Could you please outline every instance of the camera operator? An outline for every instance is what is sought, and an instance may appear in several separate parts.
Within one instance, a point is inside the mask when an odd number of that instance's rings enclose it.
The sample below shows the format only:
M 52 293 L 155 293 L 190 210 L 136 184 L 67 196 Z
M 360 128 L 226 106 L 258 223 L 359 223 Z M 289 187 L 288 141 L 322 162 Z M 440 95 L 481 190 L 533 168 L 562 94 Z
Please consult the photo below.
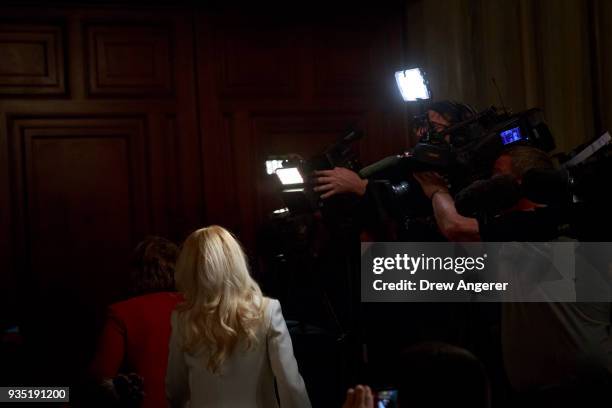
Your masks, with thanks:
M 538 406 L 554 404 L 558 406 L 605 406 L 610 403 L 610 386 L 612 379 L 612 337 L 610 333 L 612 310 L 610 303 L 572 303 L 539 301 L 503 303 L 501 313 L 501 343 L 505 372 L 514 390 L 518 391 L 517 402 L 523 406 Z M 522 197 L 499 215 L 485 223 L 477 219 L 463 216 L 458 212 L 445 180 L 434 172 L 422 172 L 415 175 L 427 197 L 431 199 L 437 224 L 443 235 L 452 241 L 549 241 L 558 238 L 558 223 L 554 211 L 547 211 L 547 207 Z M 532 169 L 553 169 L 553 164 L 544 152 L 529 146 L 515 146 L 504 151 L 495 161 L 493 174 L 513 176 L 519 184 L 526 172 Z
M 348 169 L 339 167 L 329 170 L 323 170 L 315 172 L 317 186 L 313 190 L 322 194 L 321 198 L 325 199 L 337 194 L 351 193 L 363 197 L 366 193 L 368 183 L 368 179 L 361 179 L 358 174 Z M 441 101 L 431 105 L 427 112 L 427 120 L 436 131 L 440 132 L 454 124 L 463 120 L 475 111 L 466 105 L 451 101 Z M 425 131 L 425 127 L 419 127 L 414 130 L 417 137 L 421 137 Z
M 546 211 L 544 206 L 522 197 L 500 216 L 493 219 L 485 226 L 475 218 L 463 216 L 457 211 L 453 197 L 450 193 L 445 179 L 435 172 L 422 172 L 413 174 L 421 186 L 425 195 L 431 200 L 437 225 L 443 235 L 450 241 L 479 241 L 483 234 L 488 241 L 547 241 L 557 237 L 557 224 L 555 219 Z M 492 170 L 493 175 L 505 175 L 512 176 L 520 184 L 524 175 L 531 169 L 553 169 L 554 165 L 546 153 L 533 147 L 525 146 L 516 146 L 506 149 L 496 160 Z
M 410 231 L 416 231 L 409 236 L 402 236 L 402 229 L 397 230 L 396 226 L 384 225 L 388 222 L 383 220 L 386 216 L 379 213 L 376 205 L 368 192 L 370 183 L 367 179 L 363 179 L 354 171 L 341 167 L 337 167 L 330 170 L 323 170 L 314 172 L 316 185 L 313 190 L 321 194 L 321 198 L 325 200 L 337 195 L 353 195 L 359 199 L 360 222 L 367 231 L 376 235 L 384 236 L 386 241 L 392 235 L 392 239 L 407 240 L 425 240 L 436 241 L 442 239 L 435 227 L 432 220 L 424 219 L 413 220 Z M 473 116 L 476 112 L 471 106 L 462 103 L 448 100 L 436 102 L 430 105 L 424 117 L 424 121 L 418 124 L 413 130 L 416 137 L 420 139 L 426 133 L 428 129 L 440 132 Z M 404 219 L 399 222 L 404 223 Z M 391 224 L 396 220 L 392 220 Z
M 374 372 L 380 371 L 381 376 L 386 376 L 384 368 L 406 345 L 429 339 L 438 339 L 450 342 L 457 342 L 460 336 L 457 332 L 457 308 L 444 304 L 435 305 L 429 304 L 361 304 L 358 290 L 353 300 L 354 309 L 359 313 L 358 325 L 361 338 L 367 346 L 367 356 L 368 364 Z M 405 219 L 399 219 L 403 215 L 389 214 L 378 201 L 375 183 L 346 168 L 337 167 L 333 169 L 315 172 L 315 191 L 320 193 L 323 200 L 332 200 L 339 197 L 354 198 L 356 202 L 354 219 L 360 232 L 367 235 L 365 240 L 378 241 L 404 240 L 409 241 L 434 241 L 444 239 L 437 230 L 432 216 L 425 222 L 418 220 L 420 228 L 411 228 L 412 237 L 401 236 Z M 419 122 L 414 121 L 413 132 L 419 139 L 429 131 L 441 132 L 453 125 L 461 122 L 475 114 L 475 110 L 461 103 L 450 101 L 441 101 L 429 105 L 427 110 Z M 385 327 L 386 336 L 380 336 L 380 327 Z M 359 282 L 359 275 L 355 274 L 355 282 Z M 421 201 L 428 205 L 424 196 Z M 396 168 L 389 169 L 395 174 Z M 360 259 L 357 253 L 356 260 Z

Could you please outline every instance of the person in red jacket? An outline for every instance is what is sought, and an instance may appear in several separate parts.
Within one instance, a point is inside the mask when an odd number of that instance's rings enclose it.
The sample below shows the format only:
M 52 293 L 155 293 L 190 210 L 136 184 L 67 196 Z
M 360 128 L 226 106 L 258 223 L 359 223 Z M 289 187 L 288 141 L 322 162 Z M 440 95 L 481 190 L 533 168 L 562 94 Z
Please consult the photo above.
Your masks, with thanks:
M 178 249 L 176 245 L 161 237 L 147 237 L 135 250 L 135 263 L 131 278 L 132 290 L 135 296 L 127 300 L 115 303 L 109 306 L 107 319 L 100 338 L 96 354 L 90 366 L 90 373 L 95 380 L 101 383 L 115 377 L 120 373 L 137 373 L 143 380 L 144 397 L 142 403 L 143 408 L 167 407 L 165 392 L 165 378 L 168 355 L 169 336 L 171 331 L 170 318 L 172 311 L 182 299 L 178 293 L 174 292 L 174 267 L 178 254 Z

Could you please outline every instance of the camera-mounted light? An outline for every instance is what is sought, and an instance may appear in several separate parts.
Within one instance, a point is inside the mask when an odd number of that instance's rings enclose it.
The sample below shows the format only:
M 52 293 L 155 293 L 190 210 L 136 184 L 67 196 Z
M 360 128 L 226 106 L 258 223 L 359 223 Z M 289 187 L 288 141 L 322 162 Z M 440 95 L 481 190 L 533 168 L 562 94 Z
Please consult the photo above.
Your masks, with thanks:
M 283 186 L 294 185 L 299 185 L 304 184 L 304 179 L 301 174 L 297 167 L 289 167 L 285 168 L 280 168 L 276 169 L 275 173 L 278 178 Z
M 412 69 L 404 70 L 395 72 L 395 77 L 397 85 L 404 101 L 408 101 L 427 100 L 431 98 L 431 94 L 426 77 L 425 72 L 419 68 L 414 68 Z
M 287 160 L 283 159 L 269 159 L 265 161 L 266 171 L 267 175 L 273 175 L 277 169 L 282 168 L 284 164 Z

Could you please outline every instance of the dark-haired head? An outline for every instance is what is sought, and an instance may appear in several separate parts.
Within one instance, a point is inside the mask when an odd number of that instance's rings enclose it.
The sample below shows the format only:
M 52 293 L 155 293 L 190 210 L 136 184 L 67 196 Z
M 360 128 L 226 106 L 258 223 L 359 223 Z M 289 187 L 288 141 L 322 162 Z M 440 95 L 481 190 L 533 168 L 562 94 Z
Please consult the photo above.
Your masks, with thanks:
M 164 238 L 156 236 L 148 236 L 141 242 L 136 247 L 133 254 L 133 266 L 130 278 L 131 294 L 135 296 L 149 293 L 174 290 L 174 269 L 179 251 L 177 245 Z
M 445 100 L 432 103 L 428 105 L 426 114 L 416 117 L 413 123 L 415 135 L 419 138 L 425 135 L 430 131 L 441 132 L 450 127 L 469 119 L 477 113 L 474 108 L 467 104 L 450 100 Z
M 443 116 L 448 121 L 451 126 L 466 120 L 475 115 L 477 112 L 473 107 L 465 103 L 451 100 L 440 101 L 434 102 L 428 106 L 428 110 L 436 112 Z

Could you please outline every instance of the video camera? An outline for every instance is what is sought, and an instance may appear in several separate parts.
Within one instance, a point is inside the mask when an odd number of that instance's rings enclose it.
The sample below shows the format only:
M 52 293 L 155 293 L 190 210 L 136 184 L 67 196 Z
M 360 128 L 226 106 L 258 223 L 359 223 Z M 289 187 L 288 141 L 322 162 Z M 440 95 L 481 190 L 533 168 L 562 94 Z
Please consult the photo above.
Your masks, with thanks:
M 310 213 L 322 209 L 323 205 L 318 194 L 313 191 L 314 184 L 311 180 L 311 176 L 314 171 L 332 169 L 336 167 L 344 167 L 355 171 L 359 169 L 357 155 L 353 148 L 353 144 L 364 136 L 363 131 L 351 130 L 319 154 L 306 160 L 298 156 L 293 156 L 280 160 L 280 165 L 274 172 L 278 179 L 281 196 L 289 212 L 296 214 Z M 337 201 L 341 197 L 336 197 L 331 202 Z
M 609 209 L 612 204 L 612 191 L 604 187 L 609 183 L 609 178 L 612 173 L 612 138 L 608 132 L 586 146 L 582 145 L 567 154 L 557 154 L 560 164 L 559 168 L 547 167 L 530 169 L 522 175 L 520 184 L 514 176 L 501 174 L 474 182 L 459 192 L 454 199 L 457 210 L 461 215 L 478 218 L 484 223 L 502 214 L 514 206 L 523 198 L 544 206 L 538 206 L 539 217 L 547 218 L 550 225 L 555 224 L 559 235 L 575 238 L 581 241 L 609 241 L 609 230 L 612 229 L 612 218 L 609 214 Z
M 420 186 L 412 176 L 412 172 L 425 171 L 436 171 L 447 177 L 453 195 L 476 180 L 489 177 L 494 162 L 506 146 L 522 144 L 533 146 L 548 152 L 555 148 L 554 140 L 544 120 L 540 109 L 531 109 L 515 114 L 500 111 L 491 107 L 445 129 L 436 132 L 426 116 L 417 117 L 414 122 L 416 127 L 424 130 L 421 138 L 412 150 L 395 156 L 391 156 L 362 169 L 359 173 L 361 177 L 370 179 L 373 191 L 379 203 L 393 216 L 412 216 L 425 215 L 431 208 L 421 192 Z

